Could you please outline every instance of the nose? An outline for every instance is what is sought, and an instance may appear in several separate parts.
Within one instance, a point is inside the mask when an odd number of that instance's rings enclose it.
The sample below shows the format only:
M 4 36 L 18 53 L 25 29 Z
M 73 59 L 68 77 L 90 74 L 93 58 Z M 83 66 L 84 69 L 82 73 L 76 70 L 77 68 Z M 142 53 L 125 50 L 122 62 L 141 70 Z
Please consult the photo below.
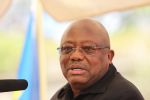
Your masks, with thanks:
M 72 52 L 71 56 L 70 54 L 70 59 L 73 61 L 80 61 L 84 59 L 84 55 L 81 51 L 79 47 L 77 50 L 76 48 L 74 52 Z

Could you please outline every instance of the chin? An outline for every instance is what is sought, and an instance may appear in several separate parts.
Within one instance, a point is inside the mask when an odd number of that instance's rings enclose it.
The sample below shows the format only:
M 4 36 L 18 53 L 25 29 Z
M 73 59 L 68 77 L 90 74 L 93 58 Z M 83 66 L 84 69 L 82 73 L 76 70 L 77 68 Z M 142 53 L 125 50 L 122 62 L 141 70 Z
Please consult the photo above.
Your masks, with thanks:
M 68 79 L 68 82 L 73 85 L 78 85 L 76 84 L 83 85 L 87 84 L 87 79 L 74 77 L 75 78 L 72 78 Z

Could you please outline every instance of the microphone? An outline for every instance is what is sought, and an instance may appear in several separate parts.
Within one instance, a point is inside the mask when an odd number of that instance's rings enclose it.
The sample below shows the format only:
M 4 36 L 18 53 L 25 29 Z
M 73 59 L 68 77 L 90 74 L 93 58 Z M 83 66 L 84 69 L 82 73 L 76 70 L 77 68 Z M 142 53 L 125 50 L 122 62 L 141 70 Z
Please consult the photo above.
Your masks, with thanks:
M 3 79 L 5 80 L 0 80 L 0 92 L 7 92 L 12 91 L 25 90 L 27 88 L 28 84 L 28 82 L 26 80 L 22 79 Z

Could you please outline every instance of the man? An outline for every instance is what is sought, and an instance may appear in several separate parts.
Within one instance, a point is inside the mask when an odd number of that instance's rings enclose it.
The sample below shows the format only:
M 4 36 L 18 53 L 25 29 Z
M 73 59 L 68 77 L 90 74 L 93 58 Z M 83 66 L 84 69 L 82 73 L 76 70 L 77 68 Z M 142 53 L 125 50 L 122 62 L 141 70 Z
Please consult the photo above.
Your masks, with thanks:
M 62 37 L 60 48 L 57 49 L 60 51 L 60 63 L 63 74 L 66 79 L 67 79 L 68 83 L 56 93 L 55 94 L 51 99 L 52 100 L 144 100 L 141 94 L 137 88 L 131 83 L 120 75 L 120 74 L 116 69 L 112 63 L 113 55 L 114 57 L 114 52 L 110 47 L 110 40 L 107 32 L 105 28 L 98 22 L 94 20 L 90 19 L 83 19 L 75 22 L 67 29 Z

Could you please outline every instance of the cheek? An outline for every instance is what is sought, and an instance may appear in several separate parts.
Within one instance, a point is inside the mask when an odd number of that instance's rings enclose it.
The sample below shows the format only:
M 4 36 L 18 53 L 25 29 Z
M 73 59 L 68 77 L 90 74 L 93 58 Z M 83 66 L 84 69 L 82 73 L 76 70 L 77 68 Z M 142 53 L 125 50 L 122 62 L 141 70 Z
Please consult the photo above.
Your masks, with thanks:
M 67 61 L 68 61 L 66 57 L 60 56 L 60 65 L 63 73 L 65 76 L 66 71 Z
M 90 67 L 90 71 L 93 75 L 94 74 L 98 73 L 101 69 L 102 65 L 101 61 L 96 59 L 95 61 L 93 58 L 93 62 L 92 60 Z
M 99 63 L 100 65 L 105 67 L 109 65 L 109 60 L 107 54 L 102 54 L 101 56 L 97 57 L 97 60 L 99 60 Z
M 90 70 L 91 74 L 95 74 L 94 75 L 99 73 L 99 74 L 104 71 L 106 70 L 104 69 L 107 69 L 108 64 L 105 58 L 106 57 L 102 57 L 98 56 L 99 57 L 94 57 L 91 59 L 89 59 L 90 67 L 91 65 Z
M 60 56 L 60 63 L 64 65 L 66 65 L 69 60 L 69 58 L 65 56 Z
M 95 69 L 93 67 L 100 66 L 102 65 L 104 61 L 103 58 L 103 57 L 96 56 L 98 57 L 95 56 L 88 59 L 89 64 L 92 66 L 93 69 Z

